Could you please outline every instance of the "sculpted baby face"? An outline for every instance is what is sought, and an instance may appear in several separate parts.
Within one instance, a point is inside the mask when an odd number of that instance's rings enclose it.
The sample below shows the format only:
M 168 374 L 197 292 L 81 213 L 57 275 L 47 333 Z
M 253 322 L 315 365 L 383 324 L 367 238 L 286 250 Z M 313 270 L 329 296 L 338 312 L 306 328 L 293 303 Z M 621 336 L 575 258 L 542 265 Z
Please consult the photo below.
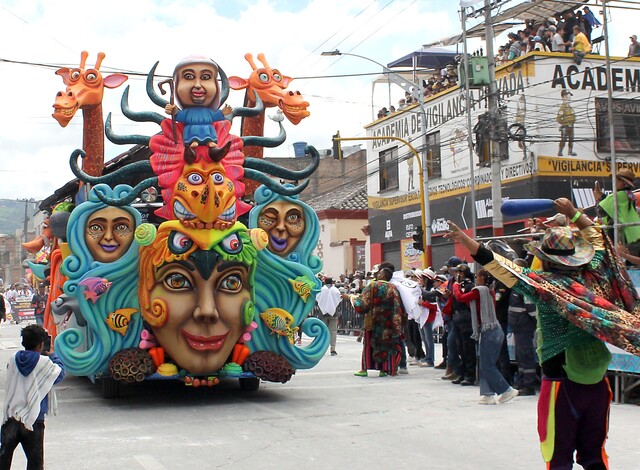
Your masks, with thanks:
M 132 215 L 122 209 L 115 207 L 108 207 L 92 213 L 87 222 L 85 232 L 85 242 L 90 252 L 96 261 L 105 262 L 112 262 L 118 260 L 129 249 L 134 238 L 135 223 Z
M 183 106 L 188 107 L 200 106 L 201 107 L 208 107 L 211 105 L 218 93 L 217 76 L 217 70 L 211 64 L 186 64 L 178 70 L 178 80 L 176 86 L 176 93 Z

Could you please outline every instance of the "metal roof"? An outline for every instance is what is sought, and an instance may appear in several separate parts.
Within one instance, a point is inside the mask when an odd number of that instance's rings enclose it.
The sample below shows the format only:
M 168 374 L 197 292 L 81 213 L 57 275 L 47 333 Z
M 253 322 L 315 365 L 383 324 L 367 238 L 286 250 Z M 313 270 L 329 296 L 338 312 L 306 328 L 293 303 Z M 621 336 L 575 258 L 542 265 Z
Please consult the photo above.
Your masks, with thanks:
M 528 0 L 513 7 L 502 10 L 492 17 L 494 37 L 507 30 L 519 25 L 524 24 L 525 20 L 535 20 L 541 22 L 553 17 L 555 13 L 560 13 L 570 9 L 574 10 L 588 4 L 588 0 L 584 0 L 580 2 L 575 1 L 553 0 Z M 424 45 L 424 47 L 454 45 L 462 42 L 462 32 Z M 474 37 L 485 38 L 485 22 L 483 21 L 467 30 L 467 37 L 470 38 Z

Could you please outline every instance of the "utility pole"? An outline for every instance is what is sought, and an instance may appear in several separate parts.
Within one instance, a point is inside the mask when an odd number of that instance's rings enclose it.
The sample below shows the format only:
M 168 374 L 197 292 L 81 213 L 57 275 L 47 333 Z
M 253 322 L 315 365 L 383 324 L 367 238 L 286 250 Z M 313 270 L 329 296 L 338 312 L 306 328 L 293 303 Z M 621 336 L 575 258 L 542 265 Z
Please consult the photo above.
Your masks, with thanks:
M 466 102 L 467 124 L 467 142 L 469 153 L 470 177 L 471 214 L 472 230 L 471 238 L 475 238 L 477 233 L 476 206 L 475 177 L 475 165 L 474 150 L 472 136 L 473 129 L 471 111 L 472 109 L 469 70 L 469 60 L 467 44 L 467 32 L 466 28 L 467 14 L 467 9 L 463 6 L 460 11 L 463 34 L 463 45 L 464 49 L 463 56 L 463 65 L 465 72 L 465 88 Z
M 490 131 L 489 134 L 489 147 L 491 162 L 492 186 L 493 226 L 493 236 L 504 236 L 503 220 L 500 209 L 502 198 L 501 175 L 501 157 L 499 153 L 499 142 L 496 141 L 496 134 L 504 134 L 499 128 L 502 124 L 498 111 L 498 99 L 497 86 L 495 78 L 495 58 L 493 50 L 492 7 L 491 0 L 484 0 L 486 48 L 486 52 L 488 60 L 488 70 L 489 78 L 488 95 Z
M 619 229 L 618 225 L 619 221 L 618 204 L 617 189 L 616 191 L 617 181 L 617 163 L 615 145 L 615 126 L 613 114 L 613 102 L 612 91 L 613 87 L 610 54 L 608 32 L 608 27 L 607 4 L 606 0 L 602 0 L 603 26 L 603 33 L 605 45 L 605 64 L 607 75 L 607 110 L 609 129 L 609 138 L 611 165 L 611 173 L 613 197 L 613 222 L 614 246 L 617 246 L 619 241 Z

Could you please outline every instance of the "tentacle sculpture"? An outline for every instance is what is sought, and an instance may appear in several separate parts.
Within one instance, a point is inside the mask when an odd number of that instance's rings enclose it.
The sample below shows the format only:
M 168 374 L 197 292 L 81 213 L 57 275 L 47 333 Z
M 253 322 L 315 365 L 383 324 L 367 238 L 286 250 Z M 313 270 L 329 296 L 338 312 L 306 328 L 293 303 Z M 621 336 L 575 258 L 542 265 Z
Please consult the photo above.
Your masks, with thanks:
M 255 107 L 244 107 L 234 108 L 231 114 L 227 117 L 229 120 L 237 116 L 247 117 L 252 116 L 257 116 L 261 114 L 264 110 L 264 106 L 263 102 L 258 93 L 254 91 Z
M 150 137 L 142 135 L 137 134 L 129 135 L 124 135 L 122 136 L 115 133 L 112 128 L 111 121 L 111 113 L 109 113 L 105 122 L 105 134 L 108 139 L 112 142 L 116 144 L 131 144 L 148 145 Z
M 286 132 L 281 121 L 278 126 L 280 130 L 278 135 L 274 137 L 252 136 L 247 136 L 241 137 L 245 147 L 248 146 L 259 146 L 271 148 L 276 147 L 282 144 L 286 139 Z M 262 160 L 261 158 L 256 160 Z
M 69 162 L 70 167 L 75 176 L 83 182 L 94 185 L 103 183 L 112 185 L 120 183 L 123 178 L 148 173 L 151 169 L 151 165 L 149 161 L 143 161 L 135 162 L 106 175 L 94 177 L 89 175 L 83 171 L 78 164 L 78 157 L 85 158 L 86 154 L 83 150 L 77 149 L 72 152 Z

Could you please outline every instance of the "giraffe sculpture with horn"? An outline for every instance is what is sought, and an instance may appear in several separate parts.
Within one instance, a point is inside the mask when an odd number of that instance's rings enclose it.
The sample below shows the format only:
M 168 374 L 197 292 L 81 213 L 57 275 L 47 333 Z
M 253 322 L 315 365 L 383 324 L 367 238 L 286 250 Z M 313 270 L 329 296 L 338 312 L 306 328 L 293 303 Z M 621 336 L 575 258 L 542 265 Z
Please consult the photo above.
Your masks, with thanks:
M 103 52 L 98 53 L 94 68 L 86 67 L 88 52 L 84 50 L 81 54 L 81 60 L 78 68 L 63 67 L 57 70 L 56 74 L 61 76 L 64 83 L 67 87 L 65 91 L 59 91 L 56 96 L 53 117 L 62 127 L 66 127 L 80 108 L 83 112 L 83 148 L 87 156 L 83 161 L 83 170 L 88 174 L 94 176 L 101 176 L 104 165 L 104 128 L 102 106 L 104 88 L 117 88 L 127 80 L 127 75 L 116 73 L 104 77 L 100 71 L 100 67 L 105 56 Z

